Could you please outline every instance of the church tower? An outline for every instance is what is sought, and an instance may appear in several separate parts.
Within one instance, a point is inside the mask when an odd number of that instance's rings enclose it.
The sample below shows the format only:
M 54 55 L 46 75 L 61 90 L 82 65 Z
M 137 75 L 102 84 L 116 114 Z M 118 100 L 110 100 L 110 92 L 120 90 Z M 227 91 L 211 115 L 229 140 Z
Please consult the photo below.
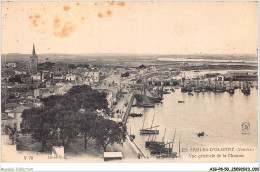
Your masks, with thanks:
M 38 58 L 35 51 L 35 47 L 33 43 L 33 47 L 32 54 L 30 57 L 30 70 L 31 74 L 37 73 L 38 67 Z

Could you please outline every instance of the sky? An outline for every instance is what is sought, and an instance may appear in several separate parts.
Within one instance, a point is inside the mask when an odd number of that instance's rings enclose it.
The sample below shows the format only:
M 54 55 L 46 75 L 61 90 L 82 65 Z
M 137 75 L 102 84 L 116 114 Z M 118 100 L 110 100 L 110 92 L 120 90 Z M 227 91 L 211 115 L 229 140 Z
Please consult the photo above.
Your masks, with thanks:
M 54 53 L 73 54 L 118 53 L 165 54 L 257 54 L 258 30 L 258 11 L 257 2 L 187 2 L 153 2 L 149 1 L 143 2 L 114 2 L 110 1 L 98 2 L 70 2 L 2 2 L 1 16 L 2 18 L 1 49 L 3 54 L 8 53 L 14 53 L 31 54 L 33 43 L 35 44 L 37 54 Z

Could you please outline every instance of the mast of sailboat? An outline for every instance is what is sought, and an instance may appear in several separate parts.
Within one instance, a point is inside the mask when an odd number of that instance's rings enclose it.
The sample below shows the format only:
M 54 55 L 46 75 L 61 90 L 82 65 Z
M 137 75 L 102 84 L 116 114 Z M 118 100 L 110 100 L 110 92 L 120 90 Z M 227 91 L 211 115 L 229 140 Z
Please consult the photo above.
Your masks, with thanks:
M 155 128 L 160 126 L 161 125 L 157 125 L 152 127 L 146 128 L 143 130 Z
M 185 85 L 185 73 L 184 71 L 183 83 L 183 88 Z
M 151 129 L 154 121 L 154 118 L 155 114 L 154 113 L 153 119 L 151 125 Z
M 170 143 L 169 146 L 166 146 L 168 153 L 168 157 L 169 157 L 169 153 Z M 167 148 L 167 147 L 168 147 L 169 148 Z
M 143 80 L 144 82 L 144 88 L 143 92 L 144 90 L 144 96 L 146 93 L 145 94 L 146 90 L 146 81 L 145 76 Z
M 246 85 L 246 89 L 249 90 L 250 88 L 249 87 L 248 76 L 248 72 L 247 74 Z
M 217 77 L 216 75 L 215 82 L 215 90 L 217 87 Z
M 179 157 L 181 157 L 180 152 L 180 144 L 181 136 L 180 134 L 179 141 Z
M 175 131 L 172 143 L 172 148 L 173 150 L 173 146 L 175 138 L 176 133 L 176 129 L 175 127 Z
M 143 130 L 145 119 L 146 115 L 144 113 L 144 118 L 143 122 L 142 129 Z
M 166 124 L 164 135 L 162 139 L 162 142 L 164 142 L 166 131 L 167 126 Z

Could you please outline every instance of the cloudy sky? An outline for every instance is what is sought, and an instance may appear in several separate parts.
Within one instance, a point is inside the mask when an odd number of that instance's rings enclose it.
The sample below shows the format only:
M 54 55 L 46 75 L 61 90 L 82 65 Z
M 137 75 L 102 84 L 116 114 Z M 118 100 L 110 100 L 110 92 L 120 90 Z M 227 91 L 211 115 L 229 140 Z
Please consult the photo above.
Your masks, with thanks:
M 137 53 L 160 54 L 239 54 L 243 53 L 252 54 L 256 54 L 258 34 L 257 2 L 113 2 L 108 2 L 2 2 L 2 53 L 31 53 L 33 41 L 35 44 L 37 53 L 81 53 L 85 54 L 92 53 Z

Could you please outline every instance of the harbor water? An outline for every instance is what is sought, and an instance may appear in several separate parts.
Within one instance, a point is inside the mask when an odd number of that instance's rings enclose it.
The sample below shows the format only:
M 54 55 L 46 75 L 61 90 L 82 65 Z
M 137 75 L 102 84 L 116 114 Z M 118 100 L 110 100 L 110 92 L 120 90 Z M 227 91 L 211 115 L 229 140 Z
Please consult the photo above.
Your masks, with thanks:
M 164 94 L 162 103 L 156 104 L 154 108 L 148 108 L 132 107 L 131 112 L 140 113 L 138 112 L 144 113 L 144 117 L 130 117 L 127 124 L 128 132 L 136 135 L 135 142 L 139 145 L 141 149 L 148 157 L 153 158 L 149 150 L 145 148 L 145 141 L 152 139 L 152 135 L 140 135 L 138 130 L 142 129 L 144 120 L 144 128 L 150 128 L 154 114 L 155 114 L 153 126 L 159 125 L 159 134 L 155 136 L 157 141 L 162 141 L 165 132 L 165 142 L 173 141 L 174 134 L 176 128 L 176 135 L 174 141 L 173 151 L 179 153 L 179 141 L 181 148 L 204 148 L 226 146 L 254 147 L 257 152 L 257 137 L 258 133 L 257 129 L 258 125 L 258 90 L 252 87 L 250 96 L 243 94 L 239 88 L 235 90 L 234 95 L 227 92 L 222 93 L 206 92 L 194 93 L 194 95 L 188 95 L 188 93 L 182 93 L 180 88 L 169 94 Z M 242 134 L 242 122 L 250 122 L 250 134 Z M 202 131 L 205 132 L 205 136 L 199 138 L 197 134 Z M 181 152 L 182 157 L 187 157 L 188 152 Z M 185 103 L 178 103 L 181 99 Z

